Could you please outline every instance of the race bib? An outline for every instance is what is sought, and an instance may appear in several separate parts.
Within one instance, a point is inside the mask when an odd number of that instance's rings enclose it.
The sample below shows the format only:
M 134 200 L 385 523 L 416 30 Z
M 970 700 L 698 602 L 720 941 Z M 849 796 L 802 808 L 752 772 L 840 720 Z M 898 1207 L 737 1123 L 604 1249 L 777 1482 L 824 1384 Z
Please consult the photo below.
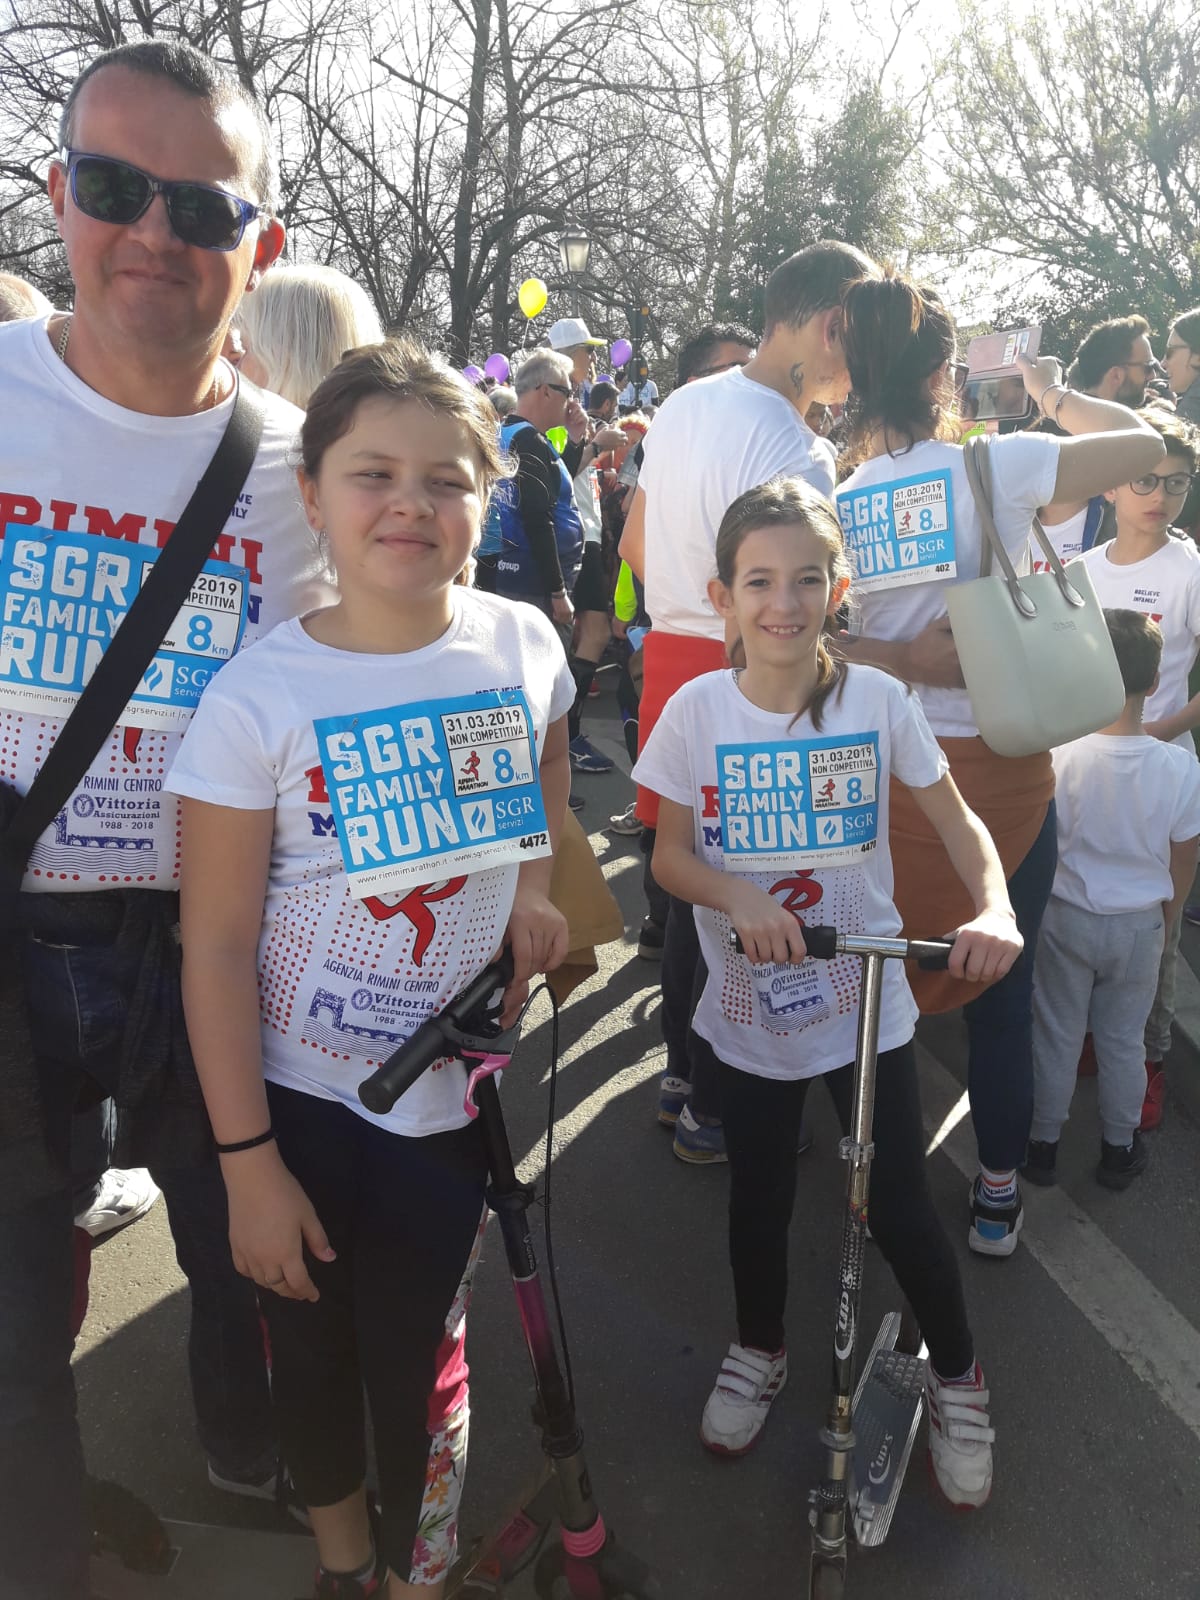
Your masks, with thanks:
M 351 895 L 362 898 L 461 873 L 501 866 L 551 854 L 530 714 L 523 691 L 510 688 L 448 699 L 417 702 L 351 716 L 319 719 L 313 724 Z
M 878 735 L 873 732 L 780 742 L 718 746 L 716 752 L 724 866 L 730 870 L 751 872 L 802 867 L 809 869 L 853 864 L 876 848 L 878 829 Z
M 0 594 L 4 611 L 0 623 L 0 704 L 61 719 L 67 717 L 156 562 L 160 551 L 133 543 L 10 524 L 0 552 Z M 245 628 L 249 579 L 246 569 L 211 559 L 204 566 L 117 725 L 168 731 L 184 731 L 204 688 L 222 664 L 237 651 Z
M 810 959 L 799 965 L 750 965 L 760 1022 L 776 1031 L 794 1032 L 830 1017 L 832 1010 L 827 964 Z
M 840 493 L 835 497 L 847 548 L 855 565 L 855 586 L 861 593 L 956 576 L 954 509 L 949 470 Z

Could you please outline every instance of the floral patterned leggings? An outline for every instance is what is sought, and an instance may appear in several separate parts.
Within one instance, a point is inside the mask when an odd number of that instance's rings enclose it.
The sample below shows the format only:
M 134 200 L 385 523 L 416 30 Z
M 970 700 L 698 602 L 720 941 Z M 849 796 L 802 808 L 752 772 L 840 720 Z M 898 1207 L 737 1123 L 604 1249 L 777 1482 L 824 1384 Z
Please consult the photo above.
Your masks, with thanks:
M 479 1125 L 413 1139 L 377 1127 L 342 1105 L 268 1083 L 271 1114 L 282 1158 L 311 1200 L 338 1258 L 329 1264 L 306 1258 L 321 1298 L 315 1303 L 287 1300 L 265 1290 L 260 1297 L 270 1336 L 273 1393 L 283 1454 L 306 1505 L 337 1504 L 362 1484 L 366 1469 L 363 1388 L 370 1403 L 381 1501 L 383 1550 L 392 1573 L 411 1584 L 433 1584 L 443 1577 L 454 1559 L 459 1505 L 465 1469 L 469 1410 L 464 1342 L 466 1310 L 483 1227 L 486 1157 Z

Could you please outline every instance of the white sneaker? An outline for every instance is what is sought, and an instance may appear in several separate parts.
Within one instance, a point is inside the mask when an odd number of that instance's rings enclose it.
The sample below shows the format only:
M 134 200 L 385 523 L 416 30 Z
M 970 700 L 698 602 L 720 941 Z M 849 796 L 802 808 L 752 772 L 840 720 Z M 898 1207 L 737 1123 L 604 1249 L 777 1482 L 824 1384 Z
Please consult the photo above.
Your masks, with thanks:
M 153 1181 L 147 1169 L 110 1169 L 104 1173 L 97 1194 L 87 1209 L 76 1216 L 74 1224 L 96 1239 L 125 1227 L 149 1211 L 160 1196 L 160 1190 Z
M 991 1492 L 993 1471 L 992 1450 L 995 1434 L 990 1424 L 987 1408 L 989 1396 L 981 1369 L 976 1362 L 974 1382 L 969 1385 L 945 1385 L 928 1365 L 926 1375 L 926 1395 L 929 1419 L 928 1439 L 931 1464 L 939 1487 L 951 1505 L 963 1509 L 976 1508 L 985 1504 Z
M 771 1404 L 786 1383 L 787 1375 L 786 1352 L 782 1350 L 774 1355 L 732 1343 L 715 1385 L 705 1407 L 700 1430 L 702 1442 L 714 1453 L 734 1457 L 743 1455 L 755 1444 L 766 1420 Z

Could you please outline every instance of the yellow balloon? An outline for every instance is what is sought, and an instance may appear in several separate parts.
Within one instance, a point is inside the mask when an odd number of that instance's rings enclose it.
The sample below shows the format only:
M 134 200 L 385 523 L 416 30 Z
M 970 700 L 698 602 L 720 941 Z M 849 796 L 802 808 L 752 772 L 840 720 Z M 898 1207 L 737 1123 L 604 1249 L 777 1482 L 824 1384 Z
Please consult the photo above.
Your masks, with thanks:
M 548 298 L 548 291 L 544 282 L 537 278 L 531 278 L 524 281 L 520 286 L 518 294 L 518 302 L 521 310 L 528 320 L 539 315 L 545 308 Z

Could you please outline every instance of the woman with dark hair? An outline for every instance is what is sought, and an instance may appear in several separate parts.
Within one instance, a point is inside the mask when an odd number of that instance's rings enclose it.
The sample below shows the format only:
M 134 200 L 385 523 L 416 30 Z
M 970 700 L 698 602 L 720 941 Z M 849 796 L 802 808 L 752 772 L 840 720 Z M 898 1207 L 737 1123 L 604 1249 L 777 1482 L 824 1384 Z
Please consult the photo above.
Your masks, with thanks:
M 907 643 L 941 619 L 950 643 L 945 594 L 950 586 L 979 576 L 983 534 L 955 430 L 946 416 L 953 396 L 954 325 L 937 295 L 890 273 L 851 285 L 845 297 L 842 334 L 853 391 L 848 409 L 850 474 L 836 494 L 840 518 L 857 571 L 850 657 L 895 669 L 912 682 L 967 804 L 983 818 L 1000 852 L 1025 951 L 1004 979 L 985 989 L 938 974 L 912 974 L 913 990 L 924 1013 L 964 1007 L 969 1046 L 968 1084 L 982 1170 L 971 1186 L 971 1249 L 1003 1257 L 1015 1250 L 1023 1217 L 1015 1170 L 1024 1162 L 1032 1112 L 1032 953 L 1057 862 L 1050 753 L 1014 759 L 996 756 L 981 740 L 961 675 L 948 671 L 933 685 L 914 672 Z M 1014 562 L 1027 571 L 1030 523 L 1038 507 L 1054 501 L 1082 501 L 1151 470 L 1161 454 L 1161 441 L 1127 408 L 1078 393 L 1060 382 L 1056 361 L 1018 359 L 1024 383 L 1033 400 L 1071 436 L 1021 433 L 991 440 L 992 499 L 997 529 Z M 898 785 L 892 796 L 891 842 L 896 871 L 896 900 L 909 936 L 939 937 L 963 920 L 957 876 L 941 844 Z
M 1176 412 L 1193 424 L 1200 425 L 1200 306 L 1181 314 L 1171 326 L 1164 352 L 1163 364 L 1172 390 L 1176 396 Z

